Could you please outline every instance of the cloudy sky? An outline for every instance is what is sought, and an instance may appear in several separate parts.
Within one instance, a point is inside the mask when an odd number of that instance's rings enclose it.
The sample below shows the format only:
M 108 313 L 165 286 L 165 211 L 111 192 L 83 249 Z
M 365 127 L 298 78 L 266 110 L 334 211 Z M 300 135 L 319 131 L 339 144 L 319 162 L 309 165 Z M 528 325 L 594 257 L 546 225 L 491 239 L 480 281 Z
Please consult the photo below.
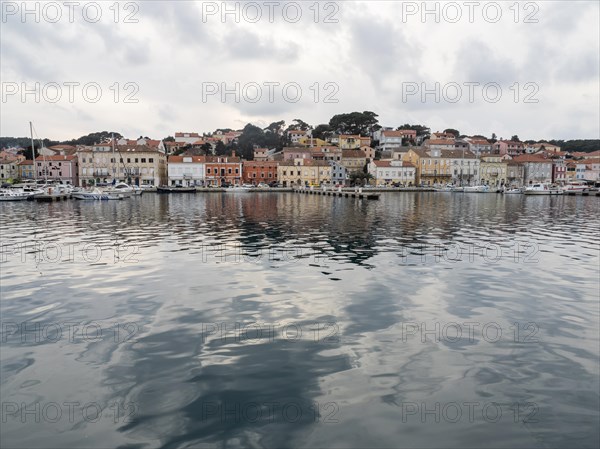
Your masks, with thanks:
M 379 114 L 380 125 L 427 124 L 434 131 L 450 127 L 465 133 L 540 139 L 600 138 L 599 70 L 600 14 L 598 1 L 571 1 L 505 2 L 405 2 L 200 2 L 184 1 L 160 2 L 81 2 L 73 8 L 61 2 L 29 2 L 25 13 L 22 2 L 2 2 L 1 47 L 2 110 L 0 135 L 26 137 L 31 119 L 39 136 L 63 140 L 102 130 L 116 130 L 130 137 L 163 138 L 177 131 L 209 132 L 221 127 L 241 128 L 249 122 L 264 127 L 273 121 L 299 118 L 313 125 L 326 122 L 336 113 L 370 110 Z

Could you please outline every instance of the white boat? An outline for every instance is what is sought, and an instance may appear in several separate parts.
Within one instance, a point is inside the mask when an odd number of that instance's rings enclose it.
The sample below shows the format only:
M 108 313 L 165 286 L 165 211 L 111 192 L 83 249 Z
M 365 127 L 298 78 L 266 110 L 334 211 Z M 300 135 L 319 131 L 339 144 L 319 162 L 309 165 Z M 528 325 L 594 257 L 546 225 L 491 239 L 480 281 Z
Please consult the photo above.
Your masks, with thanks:
M 478 185 L 474 186 L 465 186 L 464 188 L 464 192 L 467 193 L 486 193 L 490 191 L 490 190 L 489 186 L 485 185 Z
M 81 191 L 72 193 L 72 197 L 79 200 L 121 200 L 125 198 L 124 194 L 120 193 L 116 193 L 103 191 L 95 187 L 92 191 Z
M 27 200 L 30 196 L 30 194 L 23 191 L 19 189 L 0 189 L 0 201 L 20 201 Z
M 119 182 L 113 186 L 104 189 L 104 193 L 119 194 L 123 195 L 123 198 L 128 198 L 134 195 L 135 189 L 127 184 L 123 182 Z M 139 193 L 141 195 L 141 188 Z
M 224 190 L 229 193 L 246 193 L 251 191 L 252 187 L 244 185 L 238 185 L 234 186 L 231 186 Z
M 558 195 L 563 194 L 563 190 L 545 183 L 539 183 L 526 187 L 524 194 L 527 195 Z
M 453 192 L 455 189 L 454 185 L 450 184 L 446 184 L 448 185 L 436 187 L 433 189 L 437 192 Z
M 584 181 L 572 181 L 568 183 L 568 184 L 564 186 L 563 190 L 566 192 L 583 192 L 589 190 L 590 186 Z
M 513 188 L 509 189 L 506 189 L 502 192 L 505 194 L 521 194 L 523 193 L 522 189 L 518 188 Z

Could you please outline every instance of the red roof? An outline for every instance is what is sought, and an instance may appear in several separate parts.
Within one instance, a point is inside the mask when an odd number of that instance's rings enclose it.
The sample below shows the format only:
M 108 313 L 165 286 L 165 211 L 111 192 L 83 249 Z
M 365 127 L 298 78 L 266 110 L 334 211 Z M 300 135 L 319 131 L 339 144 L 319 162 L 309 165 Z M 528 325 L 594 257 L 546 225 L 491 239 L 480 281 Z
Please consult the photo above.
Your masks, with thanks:
M 36 158 L 37 161 L 70 161 L 76 159 L 77 155 L 61 155 L 41 156 L 41 155 Z

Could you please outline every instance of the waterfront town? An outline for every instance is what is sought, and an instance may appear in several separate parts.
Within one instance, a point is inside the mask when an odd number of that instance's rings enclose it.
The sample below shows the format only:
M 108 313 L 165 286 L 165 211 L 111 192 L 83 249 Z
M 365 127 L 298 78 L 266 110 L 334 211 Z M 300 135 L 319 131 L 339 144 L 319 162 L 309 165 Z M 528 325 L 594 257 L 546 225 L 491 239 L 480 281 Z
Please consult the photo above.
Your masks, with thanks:
M 91 145 L 41 145 L 34 162 L 30 152 L 20 147 L 3 148 L 0 154 L 0 180 L 4 185 L 34 179 L 52 181 L 87 188 L 121 181 L 136 186 L 150 188 L 159 186 L 182 187 L 223 187 L 247 185 L 264 187 L 349 186 L 403 187 L 464 186 L 483 185 L 491 188 L 520 187 L 540 183 L 562 186 L 575 181 L 600 182 L 600 150 L 591 152 L 565 151 L 549 142 L 525 143 L 514 136 L 510 139 L 488 139 L 481 136 L 460 136 L 452 130 L 422 134 L 419 129 L 400 129 L 382 127 L 366 135 L 328 133 L 315 138 L 311 129 L 280 130 L 281 137 L 286 144 L 279 149 L 254 145 L 252 154 L 243 159 L 234 148 L 244 131 L 220 130 L 213 133 L 177 132 L 169 139 L 156 140 L 143 137 L 137 139 L 109 138 Z

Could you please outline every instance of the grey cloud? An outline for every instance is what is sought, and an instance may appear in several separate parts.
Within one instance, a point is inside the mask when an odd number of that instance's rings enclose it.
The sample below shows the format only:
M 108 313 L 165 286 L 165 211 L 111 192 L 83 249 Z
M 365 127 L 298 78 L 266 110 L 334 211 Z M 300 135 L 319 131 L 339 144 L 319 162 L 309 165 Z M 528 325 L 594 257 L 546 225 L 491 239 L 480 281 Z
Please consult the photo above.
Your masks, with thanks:
M 519 71 L 511 58 L 501 56 L 487 45 L 480 41 L 472 41 L 461 46 L 456 56 L 455 61 L 454 71 L 456 82 L 479 82 L 483 83 L 492 82 L 496 82 L 502 84 L 511 84 L 519 80 Z

